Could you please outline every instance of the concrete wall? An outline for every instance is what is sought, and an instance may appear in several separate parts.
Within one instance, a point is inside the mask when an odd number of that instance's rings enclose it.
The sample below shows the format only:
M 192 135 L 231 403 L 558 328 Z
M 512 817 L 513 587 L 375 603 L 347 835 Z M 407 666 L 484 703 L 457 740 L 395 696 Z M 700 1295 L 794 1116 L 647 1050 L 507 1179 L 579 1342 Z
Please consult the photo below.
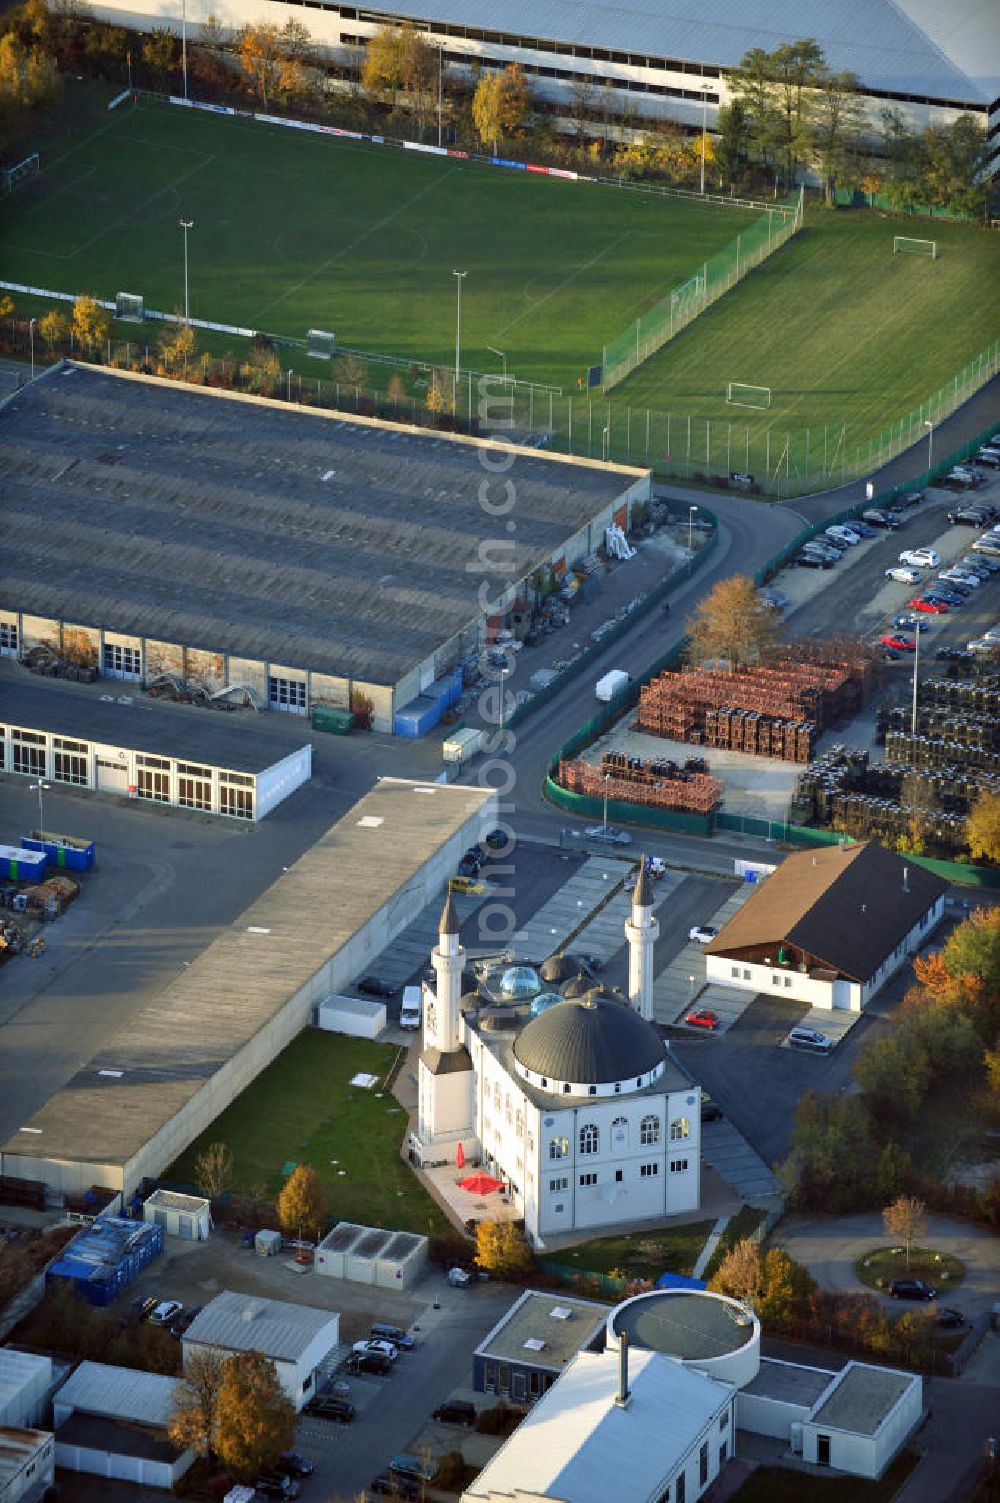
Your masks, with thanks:
M 185 1451 L 173 1464 L 78 1446 L 59 1441 L 57 1434 L 55 1448 L 55 1464 L 65 1469 L 167 1490 L 184 1475 L 194 1460 L 194 1450 Z
M 808 1417 L 810 1406 L 741 1392 L 736 1395 L 738 1429 L 791 1442 L 791 1425 L 795 1422 L 803 1423 Z
M 312 774 L 312 746 L 308 743 L 256 775 L 255 818 L 262 819 L 287 797 L 310 779 Z

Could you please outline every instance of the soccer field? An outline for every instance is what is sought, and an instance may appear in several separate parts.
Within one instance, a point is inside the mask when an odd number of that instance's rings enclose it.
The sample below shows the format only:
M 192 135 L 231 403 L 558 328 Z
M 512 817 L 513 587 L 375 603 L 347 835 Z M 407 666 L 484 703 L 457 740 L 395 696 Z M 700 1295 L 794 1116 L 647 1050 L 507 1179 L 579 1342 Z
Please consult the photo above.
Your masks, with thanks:
M 890 218 L 859 211 L 831 213 L 817 206 L 808 210 L 804 230 L 614 391 L 615 408 L 628 404 L 776 432 L 848 425 L 849 443 L 865 440 L 928 396 L 1000 334 L 1000 283 L 997 235 L 969 225 Z M 771 407 L 762 413 L 726 404 L 728 382 L 748 383 L 771 388 Z M 935 238 L 938 258 L 893 253 L 894 232 Z
M 455 364 L 456 270 L 468 272 L 462 287 L 462 368 L 498 370 L 498 348 L 517 377 L 577 389 L 577 378 L 601 356 L 602 344 L 756 217 L 747 211 L 495 169 L 455 159 L 392 150 L 226 117 L 145 103 L 113 112 L 94 133 L 46 156 L 41 176 L 21 184 L 5 203 L 0 277 L 62 291 L 112 298 L 121 290 L 142 294 L 148 306 L 169 311 L 184 306 L 182 217 L 196 222 L 189 235 L 191 316 L 302 338 L 311 327 L 333 330 L 340 345 L 449 366 Z

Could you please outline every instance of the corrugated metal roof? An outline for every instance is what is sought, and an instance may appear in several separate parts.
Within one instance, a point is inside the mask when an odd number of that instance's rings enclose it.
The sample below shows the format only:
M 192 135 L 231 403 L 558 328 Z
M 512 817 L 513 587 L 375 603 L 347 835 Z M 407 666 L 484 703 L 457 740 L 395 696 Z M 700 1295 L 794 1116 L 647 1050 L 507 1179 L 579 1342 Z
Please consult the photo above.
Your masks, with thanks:
M 214 1346 L 230 1351 L 257 1351 L 274 1360 L 296 1361 L 316 1337 L 326 1328 L 331 1327 L 331 1347 L 337 1344 L 339 1317 L 336 1312 L 224 1290 L 205 1306 L 183 1338 L 185 1344 Z
M 32 1388 L 41 1374 L 45 1383 L 51 1382 L 52 1362 L 50 1357 L 39 1354 L 23 1352 L 0 1347 L 0 1413 L 27 1388 Z
M 981 80 L 984 64 L 995 74 L 1000 50 L 1000 9 L 990 0 L 955 0 L 945 8 L 938 0 L 925 0 L 955 18 L 948 28 L 938 23 L 936 43 L 906 9 L 925 20 L 919 0 L 753 0 L 668 0 L 664 3 L 605 4 L 595 0 L 510 0 L 499 6 L 487 0 L 394 0 L 388 4 L 366 6 L 366 11 L 501 33 L 508 37 L 537 38 L 730 69 L 754 46 L 769 50 L 804 37 L 815 37 L 833 71 L 853 70 L 871 88 L 986 104 L 997 93 Z M 975 38 L 980 64 L 970 77 L 947 51 L 949 41 L 964 31 Z
M 548 1392 L 534 1406 L 509 1439 L 466 1490 L 466 1498 L 488 1497 L 493 1487 L 500 1496 L 513 1496 L 519 1487 L 527 1495 L 556 1497 L 563 1503 L 608 1503 L 609 1498 L 648 1498 L 664 1483 L 700 1434 L 730 1398 L 731 1388 L 654 1352 L 629 1353 L 630 1402 L 625 1408 L 615 1405 L 618 1371 L 617 1353 L 578 1354 Z
M 4 1152 L 44 1160 L 124 1165 L 265 1027 L 383 906 L 394 905 L 406 922 L 417 876 L 435 853 L 477 816 L 484 819 L 494 796 L 487 790 L 460 785 L 428 784 L 385 778 L 365 796 L 166 988 L 103 1046 L 102 1050 L 26 1124 L 32 1132 L 19 1131 L 3 1145 Z M 333 974 L 333 985 L 343 984 L 349 977 Z M 102 1077 L 102 1068 L 123 1073 Z
M 54 1396 L 54 1404 L 80 1410 L 86 1413 L 161 1427 L 168 1425 L 173 1409 L 177 1379 L 149 1372 L 91 1361 L 83 1361 Z

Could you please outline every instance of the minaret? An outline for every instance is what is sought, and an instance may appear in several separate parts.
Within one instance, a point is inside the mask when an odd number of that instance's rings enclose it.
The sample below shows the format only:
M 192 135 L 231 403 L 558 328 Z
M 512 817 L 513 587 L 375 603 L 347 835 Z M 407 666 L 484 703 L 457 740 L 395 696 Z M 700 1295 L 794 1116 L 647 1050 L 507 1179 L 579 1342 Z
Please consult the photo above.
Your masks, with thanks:
M 436 998 L 432 1017 L 425 1030 L 424 1046 L 448 1054 L 460 1048 L 461 1042 L 459 1030 L 462 978 L 467 954 L 459 942 L 459 924 L 450 888 L 439 923 L 439 941 L 432 953 L 431 960 L 437 976 Z
M 659 925 L 652 912 L 653 898 L 644 855 L 633 896 L 631 915 L 624 928 L 629 949 L 629 972 L 628 997 L 630 1006 L 648 1021 L 653 1021 L 654 946 L 659 933 Z

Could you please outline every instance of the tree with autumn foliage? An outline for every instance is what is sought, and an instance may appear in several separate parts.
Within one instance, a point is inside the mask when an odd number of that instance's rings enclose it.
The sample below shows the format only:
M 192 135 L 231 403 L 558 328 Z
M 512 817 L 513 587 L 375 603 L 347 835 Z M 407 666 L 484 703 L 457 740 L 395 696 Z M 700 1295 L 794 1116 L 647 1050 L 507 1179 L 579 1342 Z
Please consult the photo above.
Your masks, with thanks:
M 199 1349 L 192 1352 L 187 1359 L 182 1377 L 175 1386 L 174 1406 L 168 1427 L 169 1438 L 179 1450 L 194 1449 L 198 1455 L 207 1456 L 213 1452 L 219 1393 L 222 1382 L 225 1359 L 215 1351 Z
M 759 1245 L 751 1239 L 744 1238 L 733 1246 L 722 1259 L 717 1270 L 708 1283 L 709 1289 L 738 1299 L 755 1308 L 761 1284 L 761 1259 Z
M 71 331 L 76 342 L 87 354 L 96 355 L 100 353 L 109 338 L 111 327 L 111 314 L 94 297 L 87 295 L 80 295 L 73 304 Z
M 971 809 L 966 819 L 966 838 L 972 860 L 1000 863 L 1000 795 L 983 791 Z
M 527 113 L 529 98 L 527 84 L 522 69 L 516 64 L 511 64 L 501 72 L 487 73 L 479 81 L 472 102 L 472 115 L 476 130 L 483 145 L 492 145 L 493 155 L 497 154 L 499 140 L 513 136 L 519 130 Z
M 910 1267 L 910 1256 L 912 1243 L 926 1231 L 926 1205 L 924 1201 L 914 1196 L 902 1194 L 883 1208 L 882 1215 L 886 1236 L 904 1245 L 907 1271 Z
M 273 1467 L 282 1453 L 293 1446 L 297 1417 L 295 1406 L 281 1388 L 274 1362 L 254 1350 L 235 1354 L 224 1363 L 215 1399 L 214 1452 L 237 1480 L 249 1481 Z
M 735 669 L 761 662 L 774 650 L 780 640 L 780 627 L 774 612 L 764 609 L 752 578 L 741 574 L 736 574 L 717 583 L 697 608 L 687 624 L 692 658 L 699 662 L 715 659 L 727 660 Z
M 477 1223 L 476 1230 L 477 1255 L 476 1262 L 485 1271 L 501 1277 L 515 1277 L 528 1273 L 534 1265 L 533 1255 L 520 1229 L 512 1221 L 486 1220 Z
M 283 1230 L 290 1235 L 308 1234 L 318 1238 L 324 1224 L 326 1213 L 326 1199 L 324 1190 L 315 1171 L 309 1164 L 299 1164 L 289 1177 L 279 1195 L 277 1205 L 279 1222 Z
M 914 960 L 914 969 L 917 980 L 931 998 L 941 1006 L 960 1010 L 969 1018 L 984 1044 L 992 1044 L 1000 1031 L 1000 906 L 987 909 L 978 909 L 954 929 L 940 950 Z

